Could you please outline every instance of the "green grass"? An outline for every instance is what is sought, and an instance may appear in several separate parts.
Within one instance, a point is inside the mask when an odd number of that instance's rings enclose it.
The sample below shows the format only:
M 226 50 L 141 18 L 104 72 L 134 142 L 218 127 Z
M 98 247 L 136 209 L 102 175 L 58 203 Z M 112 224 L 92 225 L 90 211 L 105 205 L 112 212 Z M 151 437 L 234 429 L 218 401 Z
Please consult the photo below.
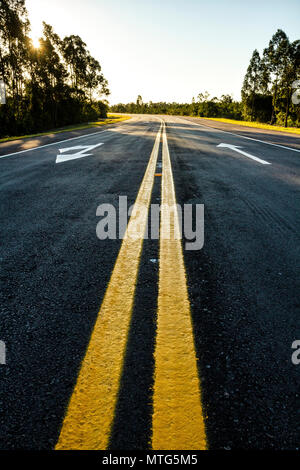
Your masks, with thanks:
M 300 128 L 287 127 L 271 125 L 262 123 L 246 121 L 242 121 L 229 119 L 221 118 L 200 118 L 199 116 L 199 119 L 206 119 L 210 120 L 215 121 L 232 124 L 236 124 L 238 125 L 256 128 L 259 128 L 269 130 L 273 130 L 281 132 L 286 132 L 300 135 Z
M 26 135 L 18 136 L 13 136 L 2 138 L 0 139 L 0 143 L 27 138 L 38 137 L 42 136 L 47 135 L 57 134 L 65 132 L 91 128 L 115 123 L 130 119 L 130 116 L 120 115 L 108 114 L 108 117 L 95 122 L 91 122 L 75 125 L 68 126 L 61 128 L 56 129 L 47 131 L 40 133 Z

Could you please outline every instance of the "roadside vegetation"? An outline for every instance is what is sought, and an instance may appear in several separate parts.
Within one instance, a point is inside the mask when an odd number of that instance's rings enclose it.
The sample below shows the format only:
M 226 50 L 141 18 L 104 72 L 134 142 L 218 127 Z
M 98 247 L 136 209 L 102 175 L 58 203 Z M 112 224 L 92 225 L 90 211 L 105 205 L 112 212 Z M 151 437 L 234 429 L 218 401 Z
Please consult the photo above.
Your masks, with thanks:
M 138 96 L 136 103 L 118 104 L 110 107 L 112 112 L 180 115 L 227 119 L 250 122 L 267 123 L 273 126 L 300 128 L 300 104 L 293 103 L 292 96 L 296 91 L 293 84 L 296 80 L 300 80 L 300 40 L 290 42 L 285 32 L 278 29 L 260 56 L 258 51 L 254 50 L 244 79 L 241 91 L 241 101 L 234 101 L 230 95 L 223 95 L 219 98 L 210 96 L 208 92 L 201 93 L 189 103 L 167 103 L 163 102 L 155 103 L 143 103 L 142 97 Z
M 300 134 L 300 128 L 294 127 L 287 127 L 279 126 L 257 122 L 236 120 L 223 118 L 204 118 L 211 121 L 213 121 L 222 122 L 226 124 L 233 124 L 261 129 L 285 132 L 296 134 Z
M 40 133 L 30 134 L 19 136 L 12 136 L 8 137 L 0 138 L 0 143 L 27 138 L 38 137 L 46 135 L 58 134 L 60 133 L 73 131 L 86 129 L 90 128 L 99 127 L 110 124 L 112 124 L 130 119 L 130 116 L 114 115 L 108 113 L 107 117 L 99 120 L 95 122 L 91 122 L 75 125 L 67 126 L 62 128 L 50 130 Z
M 43 34 L 39 41 L 39 47 L 34 47 L 30 35 L 30 24 L 24 0 L 1 0 L 0 5 L 0 77 L 6 84 L 6 105 L 0 105 L 0 137 L 5 137 L 43 132 L 49 129 L 59 128 L 89 121 L 96 121 L 100 118 L 105 118 L 107 114 L 107 104 L 104 99 L 109 93 L 107 81 L 102 73 L 100 63 L 90 55 L 86 45 L 79 36 L 73 35 L 61 38 L 54 32 L 51 25 L 44 23 Z

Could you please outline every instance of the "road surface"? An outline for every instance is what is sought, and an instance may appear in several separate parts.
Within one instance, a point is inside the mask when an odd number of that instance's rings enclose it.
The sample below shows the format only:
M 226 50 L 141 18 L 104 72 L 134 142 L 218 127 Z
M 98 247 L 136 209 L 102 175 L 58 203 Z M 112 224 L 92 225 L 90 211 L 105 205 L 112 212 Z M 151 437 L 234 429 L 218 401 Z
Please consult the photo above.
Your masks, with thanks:
M 297 449 L 300 441 L 300 366 L 292 362 L 292 343 L 300 338 L 299 308 L 300 160 L 300 137 L 227 126 L 185 117 L 133 116 L 131 120 L 106 129 L 85 131 L 0 145 L 1 229 L 1 294 L 0 339 L 5 346 L 5 364 L 0 365 L 0 449 L 7 449 L 250 449 Z M 100 218 L 96 213 L 98 205 L 111 204 L 118 209 L 119 196 L 128 196 L 128 206 L 142 204 L 149 209 L 151 204 L 204 204 L 205 237 L 202 250 L 185 250 L 185 240 L 129 239 L 99 239 L 95 231 Z M 126 230 L 138 230 L 134 213 Z M 160 231 L 165 229 L 165 215 L 162 210 Z M 145 229 L 147 213 L 139 224 Z

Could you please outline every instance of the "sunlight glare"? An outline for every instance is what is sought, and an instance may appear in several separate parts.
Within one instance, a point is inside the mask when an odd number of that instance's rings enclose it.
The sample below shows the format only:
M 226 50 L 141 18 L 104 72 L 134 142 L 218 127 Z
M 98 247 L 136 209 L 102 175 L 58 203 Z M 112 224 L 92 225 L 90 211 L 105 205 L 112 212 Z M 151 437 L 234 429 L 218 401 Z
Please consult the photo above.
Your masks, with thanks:
M 39 37 L 37 36 L 32 36 L 31 38 L 32 44 L 35 49 L 39 49 L 40 47 Z

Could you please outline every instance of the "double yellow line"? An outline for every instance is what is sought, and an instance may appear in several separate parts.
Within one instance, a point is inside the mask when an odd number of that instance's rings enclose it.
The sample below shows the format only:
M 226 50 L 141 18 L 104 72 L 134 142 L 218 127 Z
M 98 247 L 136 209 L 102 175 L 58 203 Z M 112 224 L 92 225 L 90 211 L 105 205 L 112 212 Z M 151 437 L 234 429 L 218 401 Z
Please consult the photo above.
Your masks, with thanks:
M 170 238 L 162 235 L 169 229 L 168 218 L 164 212 L 167 206 L 176 205 L 175 193 L 165 125 L 162 123 L 156 137 L 153 149 L 115 265 L 97 319 L 63 423 L 56 449 L 107 449 L 116 406 L 132 312 L 139 266 L 155 174 L 161 135 L 163 139 L 162 201 L 158 308 L 157 329 L 155 353 L 155 369 L 153 402 L 152 445 L 153 449 L 206 449 L 206 438 L 201 403 L 201 393 L 197 367 L 192 326 L 181 243 L 179 237 Z M 177 212 L 172 220 L 174 233 L 180 233 Z

